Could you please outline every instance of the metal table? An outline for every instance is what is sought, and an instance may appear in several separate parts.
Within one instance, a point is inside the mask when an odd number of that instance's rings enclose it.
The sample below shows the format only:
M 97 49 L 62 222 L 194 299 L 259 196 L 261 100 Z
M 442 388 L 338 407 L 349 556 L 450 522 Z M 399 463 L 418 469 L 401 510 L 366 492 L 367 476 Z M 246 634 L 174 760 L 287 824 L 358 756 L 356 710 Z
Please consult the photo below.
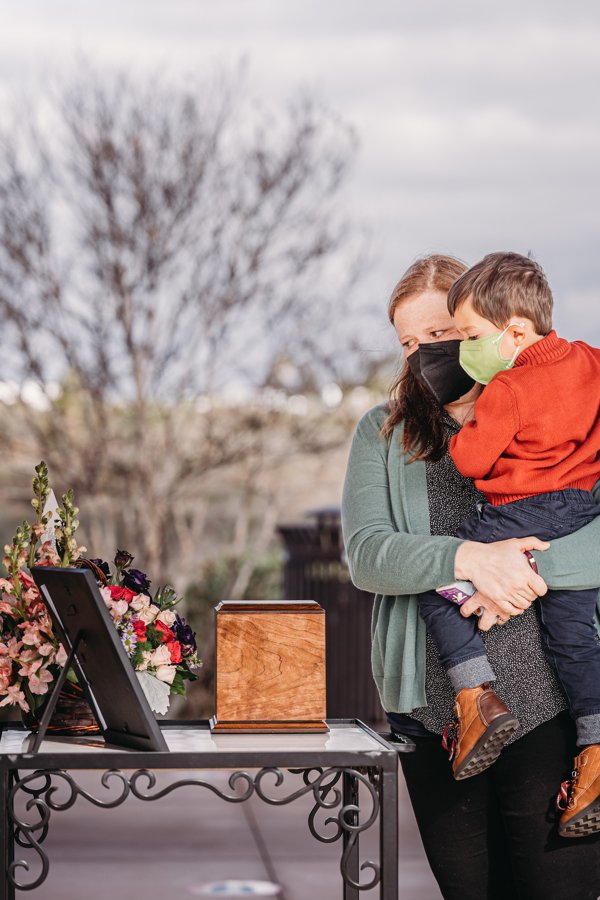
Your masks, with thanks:
M 121 805 L 130 794 L 143 801 L 156 801 L 175 790 L 207 788 L 228 803 L 241 803 L 254 794 L 272 806 L 288 804 L 308 793 L 315 799 L 307 821 L 311 834 L 322 843 L 341 841 L 340 867 L 344 900 L 357 900 L 361 892 L 379 885 L 380 900 L 398 900 L 397 751 L 411 748 L 393 745 L 357 719 L 328 719 L 329 734 L 211 734 L 208 722 L 182 723 L 160 722 L 170 752 L 143 752 L 104 745 L 101 739 L 58 737 L 47 738 L 36 755 L 27 751 L 29 733 L 11 722 L 0 726 L 0 794 L 3 861 L 0 867 L 0 900 L 14 900 L 16 890 L 33 891 L 45 882 L 50 862 L 43 846 L 49 830 L 52 814 L 71 808 L 78 798 L 105 809 Z M 360 862 L 359 835 L 376 826 L 379 819 L 379 859 Z M 83 770 L 102 771 L 101 784 L 108 792 L 102 797 L 93 795 L 77 784 L 77 772 Z M 231 770 L 227 792 L 198 777 L 202 770 Z M 157 789 L 155 770 L 180 770 L 182 779 Z M 295 775 L 296 789 L 281 796 L 285 770 Z

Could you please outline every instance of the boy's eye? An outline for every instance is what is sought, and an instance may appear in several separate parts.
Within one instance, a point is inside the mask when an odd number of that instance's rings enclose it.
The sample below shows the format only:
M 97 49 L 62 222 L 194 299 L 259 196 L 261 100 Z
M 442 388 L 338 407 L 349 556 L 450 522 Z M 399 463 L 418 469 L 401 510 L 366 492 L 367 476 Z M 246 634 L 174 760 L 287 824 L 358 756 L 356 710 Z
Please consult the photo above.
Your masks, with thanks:
M 476 340 L 478 339 L 478 335 L 472 335 L 468 337 L 469 342 L 470 341 Z

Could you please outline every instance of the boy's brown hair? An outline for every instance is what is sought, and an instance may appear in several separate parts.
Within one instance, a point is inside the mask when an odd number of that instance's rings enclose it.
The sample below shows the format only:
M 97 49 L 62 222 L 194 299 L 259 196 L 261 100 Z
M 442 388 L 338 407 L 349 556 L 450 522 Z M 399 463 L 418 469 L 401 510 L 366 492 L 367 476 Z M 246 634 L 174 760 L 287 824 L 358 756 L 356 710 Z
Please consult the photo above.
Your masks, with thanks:
M 498 252 L 489 254 L 469 269 L 454 282 L 448 293 L 448 308 L 451 315 L 469 298 L 476 313 L 501 328 L 505 326 L 512 316 L 524 316 L 532 321 L 537 334 L 546 336 L 552 329 L 553 296 L 542 268 L 531 258 L 512 252 Z

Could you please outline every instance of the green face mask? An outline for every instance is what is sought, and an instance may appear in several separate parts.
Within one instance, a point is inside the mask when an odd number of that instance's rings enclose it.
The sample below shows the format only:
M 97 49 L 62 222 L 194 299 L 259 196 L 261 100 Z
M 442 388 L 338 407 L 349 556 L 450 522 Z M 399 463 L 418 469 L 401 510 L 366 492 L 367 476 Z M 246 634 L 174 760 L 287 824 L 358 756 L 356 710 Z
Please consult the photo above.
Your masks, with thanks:
M 501 332 L 475 340 L 463 340 L 460 345 L 459 354 L 459 362 L 462 368 L 477 382 L 484 385 L 488 384 L 495 374 L 513 367 L 520 348 L 516 348 L 515 352 L 511 359 L 505 359 L 500 356 L 500 343 L 510 325 Z

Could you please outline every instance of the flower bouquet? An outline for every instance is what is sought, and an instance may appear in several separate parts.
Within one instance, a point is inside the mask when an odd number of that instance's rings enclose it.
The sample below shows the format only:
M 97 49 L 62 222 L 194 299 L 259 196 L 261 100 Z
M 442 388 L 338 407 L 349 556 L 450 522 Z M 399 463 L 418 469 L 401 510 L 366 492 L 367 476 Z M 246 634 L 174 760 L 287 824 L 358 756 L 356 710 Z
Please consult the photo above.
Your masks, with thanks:
M 32 525 L 25 521 L 17 529 L 11 544 L 4 546 L 4 563 L 8 577 L 0 579 L 0 707 L 18 705 L 25 714 L 40 715 L 51 686 L 65 663 L 67 655 L 54 634 L 51 619 L 29 571 L 35 565 L 71 567 L 86 549 L 77 545 L 75 534 L 79 523 L 72 490 L 63 495 L 61 506 L 57 505 L 50 490 L 47 467 L 42 461 L 35 469 L 33 506 L 37 514 L 37 521 Z
M 33 506 L 38 520 L 32 525 L 24 521 L 17 529 L 12 543 L 5 546 L 4 565 L 7 571 L 7 578 L 0 578 L 0 707 L 17 705 L 27 717 L 40 718 L 52 687 L 68 656 L 54 633 L 51 619 L 30 573 L 31 566 L 88 567 L 96 574 L 102 595 L 150 705 L 155 712 L 166 713 L 171 694 L 185 694 L 185 681 L 197 679 L 192 670 L 200 665 L 194 632 L 174 609 L 180 599 L 170 587 L 159 588 L 152 596 L 149 581 L 145 574 L 130 567 L 134 557 L 124 551 L 117 552 L 113 573 L 103 560 L 88 560 L 83 558 L 86 548 L 78 545 L 75 535 L 79 523 L 72 490 L 66 493 L 58 505 L 50 488 L 47 466 L 42 461 L 35 469 Z M 66 684 L 67 706 L 83 694 L 71 670 Z M 86 722 L 82 730 L 90 731 L 90 723 Z
M 159 588 L 153 595 L 150 591 L 150 581 L 144 572 L 130 567 L 134 557 L 126 551 L 120 549 L 115 556 L 113 573 L 107 563 L 99 559 L 89 560 L 100 583 L 101 593 L 150 705 L 155 712 L 165 713 L 168 708 L 170 694 L 185 695 L 185 682 L 197 678 L 192 670 L 201 665 L 197 652 L 195 633 L 175 609 L 180 599 L 171 587 Z

